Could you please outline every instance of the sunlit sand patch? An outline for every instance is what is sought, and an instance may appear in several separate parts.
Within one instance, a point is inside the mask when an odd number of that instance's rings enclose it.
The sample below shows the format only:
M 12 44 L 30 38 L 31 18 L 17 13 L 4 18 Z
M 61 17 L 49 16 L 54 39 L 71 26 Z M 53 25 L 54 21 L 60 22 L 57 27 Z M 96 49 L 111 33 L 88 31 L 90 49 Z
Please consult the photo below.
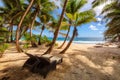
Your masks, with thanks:
M 106 64 L 106 66 L 102 66 L 94 63 L 89 59 L 86 57 L 81 55 L 77 55 L 76 58 L 80 60 L 82 62 L 92 68 L 93 68 L 97 69 L 103 73 L 107 73 L 112 75 L 114 70 L 112 66 L 117 63 L 115 62 L 117 61 L 107 61 L 102 64 Z

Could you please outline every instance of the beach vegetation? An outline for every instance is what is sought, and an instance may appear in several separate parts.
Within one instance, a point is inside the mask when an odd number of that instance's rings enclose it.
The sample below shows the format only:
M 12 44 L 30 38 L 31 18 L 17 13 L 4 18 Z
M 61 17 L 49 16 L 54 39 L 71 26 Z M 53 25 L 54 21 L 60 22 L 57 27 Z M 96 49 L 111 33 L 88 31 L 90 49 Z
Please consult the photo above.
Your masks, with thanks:
M 16 48 L 18 52 L 22 52 L 23 51 L 20 45 L 19 44 L 19 40 L 22 40 L 23 37 L 26 42 L 25 46 L 26 48 L 28 44 L 29 45 L 36 48 L 40 45 L 45 44 L 49 44 L 49 47 L 44 54 L 50 54 L 56 44 L 56 40 L 57 40 L 59 34 L 66 38 L 64 40 L 64 42 L 57 48 L 59 49 L 63 47 L 68 38 L 70 39 L 70 40 L 67 45 L 60 53 L 65 53 L 66 51 L 70 46 L 75 37 L 79 34 L 78 31 L 77 27 L 79 27 L 83 24 L 85 24 L 91 22 L 96 21 L 95 14 L 93 10 L 93 9 L 82 11 L 81 12 L 81 8 L 86 5 L 88 1 L 86 0 L 63 0 L 61 1 L 62 5 L 61 14 L 59 12 L 59 15 L 55 14 L 56 15 L 56 19 L 55 16 L 54 17 L 52 13 L 54 13 L 56 9 L 60 9 L 59 8 L 55 3 L 50 0 L 28 0 L 24 1 L 22 0 L 18 0 L 13 2 L 12 0 L 4 0 L 2 1 L 4 5 L 5 6 L 0 7 L 0 23 L 1 29 L 3 29 L 7 31 L 7 33 L 3 32 L 4 37 L 0 36 L 0 41 L 9 42 L 15 42 L 16 44 Z M 104 17 L 105 20 L 107 24 L 107 29 L 104 34 L 106 38 L 112 38 L 112 41 L 116 40 L 117 38 L 118 42 L 120 38 L 119 19 L 120 9 L 119 4 L 120 4 L 118 0 L 112 0 L 111 3 L 106 5 L 103 9 L 101 14 L 105 14 Z M 110 0 L 95 0 L 91 3 L 93 4 L 93 8 L 103 3 L 105 3 Z M 49 38 L 43 35 L 45 29 L 53 33 L 54 37 L 53 37 L 52 41 L 48 39 Z M 39 35 L 32 32 L 37 29 L 39 28 L 40 29 L 39 31 Z M 73 32 L 71 36 L 69 36 L 70 30 L 71 32 L 71 27 L 74 27 Z M 64 33 L 62 32 L 62 30 L 66 30 L 68 32 Z
M 9 45 L 6 43 L 1 44 L 0 42 L 0 56 L 1 58 L 6 49 L 8 49 Z
M 8 43 L 7 45 L 6 40 L 7 42 L 6 38 L 8 34 L 9 34 L 7 29 L 1 26 L 0 29 L 0 56 L 1 58 L 3 54 L 8 47 Z
M 75 37 L 79 34 L 78 33 L 77 27 L 83 25 L 81 24 L 85 24 L 91 22 L 96 21 L 95 14 L 93 10 L 81 11 L 80 10 L 87 2 L 87 0 L 80 0 L 82 1 L 76 0 L 71 0 L 73 1 L 69 1 L 66 8 L 66 16 L 68 19 L 72 27 L 73 25 L 74 28 L 71 39 L 70 40 L 67 45 L 60 53 L 65 53 L 66 51 L 70 46 Z
M 59 31 L 61 26 L 61 23 L 64 17 L 64 12 L 65 14 L 66 7 L 68 0 L 65 0 L 64 3 L 64 7 L 63 5 L 62 11 L 59 22 L 58 21 L 58 25 L 54 33 L 54 37 L 50 47 L 48 49 L 44 54 L 48 54 L 51 53 L 51 52 L 53 48 L 55 43 L 58 36 Z
M 120 34 L 119 36 L 120 32 L 120 26 L 119 28 L 120 24 L 119 22 L 120 20 L 120 4 L 119 0 L 111 0 L 112 1 L 108 3 L 110 4 L 106 4 L 103 9 L 101 13 L 102 14 L 104 15 L 103 18 L 105 20 L 107 29 L 104 33 L 105 39 L 109 39 L 112 41 L 110 42 L 115 42 L 115 41 L 119 42 L 120 40 Z M 109 0 L 102 0 L 104 1 L 100 0 L 96 0 L 94 1 L 93 2 L 93 7 L 95 7 L 103 3 L 105 3 L 109 1 Z

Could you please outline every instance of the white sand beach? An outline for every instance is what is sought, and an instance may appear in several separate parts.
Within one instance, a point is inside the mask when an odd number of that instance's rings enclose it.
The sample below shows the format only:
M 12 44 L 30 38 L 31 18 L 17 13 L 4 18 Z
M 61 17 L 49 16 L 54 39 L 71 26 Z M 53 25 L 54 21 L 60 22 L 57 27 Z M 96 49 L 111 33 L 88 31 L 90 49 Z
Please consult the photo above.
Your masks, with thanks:
M 120 80 L 120 49 L 115 47 L 103 47 L 95 48 L 94 45 L 96 44 L 78 44 L 72 43 L 72 44 L 69 49 L 65 54 L 57 54 L 63 49 L 54 49 L 51 54 L 57 56 L 63 57 L 63 62 L 59 65 L 57 66 L 57 70 L 54 71 L 49 73 L 46 79 L 43 79 L 40 75 L 36 74 L 34 74 L 26 70 L 21 70 L 22 66 L 27 59 L 28 57 L 23 53 L 17 53 L 16 49 L 14 44 L 12 44 L 12 47 L 11 47 L 7 50 L 6 51 L 2 58 L 0 58 L 0 79 L 2 79 L 4 77 L 9 77 L 9 79 L 7 80 Z M 47 49 L 44 45 L 37 48 L 29 48 L 27 52 L 32 54 L 35 55 L 40 55 L 44 53 Z M 61 42 L 58 43 L 61 44 Z

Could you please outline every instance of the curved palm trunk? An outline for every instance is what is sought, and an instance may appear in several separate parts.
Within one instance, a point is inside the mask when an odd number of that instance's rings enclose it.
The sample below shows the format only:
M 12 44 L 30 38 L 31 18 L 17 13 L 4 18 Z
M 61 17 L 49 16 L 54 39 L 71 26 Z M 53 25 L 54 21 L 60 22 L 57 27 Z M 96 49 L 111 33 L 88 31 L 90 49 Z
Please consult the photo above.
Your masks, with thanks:
M 65 53 L 70 46 L 73 40 L 76 35 L 77 31 L 77 28 L 75 26 L 74 29 L 72 37 L 67 45 L 64 49 L 64 50 L 61 51 L 60 54 Z
M 65 0 L 62 12 L 58 25 L 58 26 L 55 32 L 54 33 L 54 37 L 50 47 L 48 49 L 44 54 L 50 54 L 53 48 L 55 43 L 58 36 L 58 33 L 60 29 L 61 23 L 63 19 L 64 14 L 68 0 Z
M 30 28 L 30 36 L 32 39 L 32 29 L 34 25 L 36 17 L 37 17 L 38 14 L 37 11 L 33 19 L 32 24 Z M 31 43 L 32 47 L 38 47 L 36 43 L 32 40 L 31 39 Z
M 70 26 L 69 26 L 67 34 L 64 41 L 60 47 L 57 48 L 60 49 L 61 49 L 65 43 L 68 37 L 70 30 Z
M 31 0 L 31 1 L 25 12 L 20 21 L 17 28 L 16 33 L 16 48 L 18 52 L 23 52 L 19 45 L 19 31 L 22 23 L 24 19 L 31 7 L 34 1 L 35 0 Z
M 42 27 L 42 30 L 39 37 L 38 44 L 39 45 L 41 45 L 41 40 L 40 42 L 42 34 L 45 28 L 44 24 Z
M 30 29 L 30 37 L 32 38 L 32 31 L 35 21 L 36 18 L 39 12 L 39 11 L 38 7 L 39 8 L 38 6 L 36 12 L 35 10 L 35 15 L 34 15 L 32 23 Z M 38 45 L 32 40 L 31 39 L 31 43 L 32 47 L 38 47 Z

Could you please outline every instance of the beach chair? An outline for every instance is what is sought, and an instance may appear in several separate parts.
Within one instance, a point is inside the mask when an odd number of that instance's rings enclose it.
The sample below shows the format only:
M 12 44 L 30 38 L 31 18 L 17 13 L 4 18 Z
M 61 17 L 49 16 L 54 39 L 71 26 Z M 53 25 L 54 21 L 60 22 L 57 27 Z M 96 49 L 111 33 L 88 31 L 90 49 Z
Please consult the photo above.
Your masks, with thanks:
M 36 56 L 26 53 L 29 57 L 24 64 L 22 68 L 22 69 L 26 68 L 27 69 L 31 72 L 40 74 L 43 78 L 46 78 L 47 74 L 51 71 L 56 70 L 56 66 L 61 63 L 62 63 L 62 58 L 48 54 L 40 56 Z

